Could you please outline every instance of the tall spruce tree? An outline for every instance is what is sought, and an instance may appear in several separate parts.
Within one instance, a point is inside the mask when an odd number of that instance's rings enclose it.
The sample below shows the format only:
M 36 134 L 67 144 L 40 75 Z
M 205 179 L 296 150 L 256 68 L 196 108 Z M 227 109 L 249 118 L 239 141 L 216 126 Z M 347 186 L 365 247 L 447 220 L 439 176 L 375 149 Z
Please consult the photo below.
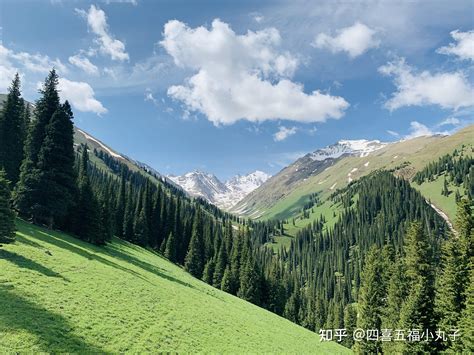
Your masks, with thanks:
M 405 263 L 407 279 L 408 295 L 406 300 L 401 308 L 400 315 L 400 329 L 404 329 L 409 330 L 413 329 L 428 330 L 434 333 L 436 329 L 436 318 L 434 310 L 434 298 L 435 294 L 434 289 L 433 261 L 431 245 L 428 237 L 424 231 L 420 222 L 412 222 L 408 229 L 405 239 Z M 408 341 L 403 344 L 403 352 L 411 353 L 422 352 L 429 352 L 435 350 L 434 341 L 431 339 L 427 342 Z
M 99 245 L 105 244 L 105 238 L 101 226 L 101 217 L 99 205 L 96 197 L 92 189 L 88 172 L 89 160 L 88 149 L 87 145 L 82 147 L 82 152 L 78 177 L 79 199 L 75 208 L 76 222 L 75 232 L 83 240 Z
M 27 218 L 32 218 L 34 223 L 38 222 L 37 217 L 37 211 L 40 207 L 39 203 L 43 200 L 42 192 L 45 188 L 41 186 L 40 177 L 40 171 L 38 167 L 38 161 L 40 150 L 43 145 L 46 135 L 46 128 L 50 122 L 54 113 L 61 108 L 57 86 L 58 86 L 58 76 L 53 68 L 46 79 L 40 92 L 41 98 L 36 102 L 33 121 L 31 122 L 26 141 L 24 152 L 25 156 L 21 165 L 19 180 L 16 186 L 13 194 L 14 200 L 14 206 L 21 216 Z M 66 147 L 67 155 L 69 152 L 71 148 Z
M 198 278 L 202 277 L 204 266 L 204 251 L 203 232 L 202 217 L 202 213 L 199 209 L 195 215 L 193 223 L 193 228 L 192 235 L 189 246 L 187 254 L 185 260 L 185 269 L 194 276 Z
M 24 147 L 27 131 L 27 123 L 25 122 L 28 118 L 25 114 L 25 105 L 24 101 L 21 97 L 20 84 L 20 78 L 18 72 L 9 88 L 6 101 L 0 114 L 0 169 L 2 166 L 6 174 L 6 179 L 10 181 L 13 187 L 18 181 L 20 172 L 20 168 L 24 155 Z
M 359 317 L 357 323 L 357 327 L 366 330 L 375 330 L 380 331 L 381 327 L 381 313 L 383 305 L 384 294 L 383 275 L 383 270 L 380 258 L 381 252 L 374 244 L 370 249 L 366 257 L 365 265 L 361 280 L 361 286 L 359 291 L 358 306 Z M 377 353 L 380 349 L 380 342 L 372 340 L 364 340 L 357 344 L 359 350 L 364 353 Z
M 73 118 L 69 103 L 66 101 L 53 115 L 50 121 L 46 127 L 46 134 L 39 153 L 37 166 L 40 189 L 37 200 L 32 210 L 36 220 L 44 222 L 51 228 L 62 220 L 67 214 L 73 202 L 73 198 L 77 187 L 74 166 L 75 153 L 74 152 L 74 135 L 72 119 Z
M 459 328 L 462 335 L 460 341 L 452 346 L 457 350 L 459 350 L 459 353 L 466 353 L 470 354 L 474 353 L 474 258 L 471 258 L 471 266 L 470 270 L 469 281 L 466 287 L 465 296 L 466 294 L 465 307 L 462 312 L 461 317 L 459 324 Z M 458 344 L 461 342 L 463 344 Z
M 4 170 L 0 169 L 0 242 L 4 242 L 6 243 L 14 241 L 15 237 L 15 227 L 14 222 L 15 216 L 13 210 L 11 209 L 10 202 L 11 197 L 10 192 L 9 183 L 7 179 Z

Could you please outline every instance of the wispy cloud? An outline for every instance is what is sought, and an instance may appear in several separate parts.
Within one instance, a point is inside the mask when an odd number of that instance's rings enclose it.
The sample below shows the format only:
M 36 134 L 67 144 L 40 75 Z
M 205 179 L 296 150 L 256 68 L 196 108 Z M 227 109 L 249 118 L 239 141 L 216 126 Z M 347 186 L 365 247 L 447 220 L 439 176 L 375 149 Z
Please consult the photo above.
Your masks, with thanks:
M 277 132 L 273 135 L 274 141 L 278 142 L 282 141 L 286 139 L 290 136 L 296 134 L 297 130 L 297 128 L 295 127 L 288 128 L 284 126 L 280 126 Z

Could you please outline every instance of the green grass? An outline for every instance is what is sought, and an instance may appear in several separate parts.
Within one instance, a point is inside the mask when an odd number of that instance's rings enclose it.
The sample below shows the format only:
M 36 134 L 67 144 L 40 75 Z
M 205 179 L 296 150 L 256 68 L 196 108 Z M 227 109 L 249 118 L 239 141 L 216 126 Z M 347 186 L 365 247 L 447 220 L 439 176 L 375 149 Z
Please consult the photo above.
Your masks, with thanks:
M 448 189 L 451 193 L 447 196 L 442 195 L 441 192 L 443 188 L 444 180 L 444 174 L 429 182 L 427 180 L 420 185 L 416 183 L 411 184 L 415 189 L 419 190 L 421 194 L 439 209 L 443 211 L 448 217 L 451 222 L 454 222 L 455 220 L 457 208 L 455 198 L 455 194 L 457 188 L 462 196 L 465 194 L 463 186 L 456 187 L 452 184 L 448 184 Z
M 350 351 L 334 343 L 320 343 L 318 335 L 273 314 L 214 288 L 194 278 L 175 265 L 155 253 L 116 239 L 105 248 L 90 245 L 62 233 L 46 230 L 18 220 L 17 242 L 0 247 L 0 353 L 25 352 L 66 352 L 81 353 L 156 352 L 271 353 L 346 353 Z

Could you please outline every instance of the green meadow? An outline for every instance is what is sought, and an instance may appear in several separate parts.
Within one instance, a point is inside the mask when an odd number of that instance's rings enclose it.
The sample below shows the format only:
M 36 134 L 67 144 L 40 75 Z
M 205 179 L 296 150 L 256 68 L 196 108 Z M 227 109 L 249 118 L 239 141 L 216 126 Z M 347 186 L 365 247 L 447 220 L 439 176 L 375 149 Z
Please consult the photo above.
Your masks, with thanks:
M 320 343 L 318 335 L 276 315 L 214 288 L 192 277 L 182 269 L 153 252 L 117 239 L 105 247 L 93 246 L 60 232 L 51 231 L 17 220 L 17 239 L 15 243 L 0 246 L 0 353 L 32 352 L 73 353 L 162 352 L 261 353 L 349 353 L 349 350 L 335 343 Z

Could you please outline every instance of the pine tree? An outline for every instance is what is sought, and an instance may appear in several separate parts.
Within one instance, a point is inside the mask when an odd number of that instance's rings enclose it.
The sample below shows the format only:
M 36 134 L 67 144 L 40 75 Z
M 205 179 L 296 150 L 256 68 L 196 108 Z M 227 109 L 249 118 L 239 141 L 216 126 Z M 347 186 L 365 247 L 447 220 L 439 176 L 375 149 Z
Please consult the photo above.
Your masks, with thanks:
M 409 226 L 405 240 L 405 259 L 408 293 L 407 299 L 401 308 L 400 315 L 400 329 L 427 329 L 433 332 L 436 328 L 436 319 L 434 309 L 434 281 L 431 246 L 428 238 L 419 222 L 414 222 Z M 430 351 L 434 350 L 434 346 L 432 342 L 407 342 L 403 344 L 403 351 L 413 353 Z
M 58 88 L 59 79 L 55 69 L 52 69 L 46 79 L 40 92 L 43 96 L 35 103 L 35 118 L 26 147 L 26 154 L 35 166 L 38 161 L 39 153 L 46 135 L 46 127 L 49 123 L 53 115 L 60 107 L 60 102 Z
M 40 187 L 39 199 L 37 200 L 33 209 L 33 213 L 36 219 L 45 222 L 51 228 L 62 218 L 66 216 L 72 203 L 76 187 L 76 177 L 74 169 L 74 161 L 75 155 L 73 145 L 73 133 L 72 113 L 67 100 L 64 105 L 55 112 L 46 128 L 46 135 L 40 150 L 38 160 L 38 180 Z
M 24 151 L 25 155 L 20 168 L 20 177 L 13 194 L 14 200 L 14 206 L 21 216 L 27 218 L 32 218 L 34 223 L 38 223 L 37 214 L 43 200 L 42 192 L 44 192 L 44 186 L 41 186 L 40 175 L 41 172 L 37 165 L 39 157 L 40 150 L 43 145 L 46 135 L 46 128 L 49 124 L 54 113 L 58 111 L 61 107 L 57 88 L 58 84 L 58 77 L 54 69 L 53 69 L 46 79 L 42 89 L 40 91 L 42 97 L 36 102 L 34 119 L 31 124 L 26 141 Z M 64 147 L 68 153 L 70 147 Z
M 469 282 L 466 286 L 466 292 L 465 309 L 463 310 L 459 324 L 459 328 L 462 335 L 461 340 L 463 349 L 461 350 L 467 353 L 474 353 L 474 258 L 471 259 L 471 264 Z M 459 344 L 455 344 L 455 347 L 459 347 Z
M 20 168 L 24 155 L 24 143 L 25 145 L 27 123 L 24 121 L 29 118 L 25 116 L 25 106 L 24 101 L 21 97 L 20 86 L 20 78 L 17 72 L 9 90 L 6 101 L 0 114 L 0 168 L 3 167 L 5 169 L 6 179 L 10 181 L 13 187 L 17 182 L 19 178 Z
M 443 246 L 443 260 L 441 270 L 441 274 L 438 281 L 436 297 L 436 309 L 440 317 L 438 326 L 440 329 L 447 330 L 458 328 L 458 323 L 464 304 L 464 291 L 465 285 L 463 275 L 464 274 L 460 243 L 459 239 L 452 234 Z
M 14 221 L 15 217 L 14 213 L 11 208 L 10 203 L 11 196 L 10 193 L 9 183 L 3 170 L 0 170 L 0 242 L 4 242 L 6 243 L 14 241 L 15 237 L 15 228 Z
M 366 330 L 381 330 L 381 312 L 383 304 L 384 292 L 384 288 L 382 276 L 383 269 L 380 260 L 380 251 L 374 244 L 369 251 L 366 257 L 365 265 L 362 276 L 361 287 L 359 291 L 358 306 L 359 317 L 357 323 L 357 327 Z M 380 349 L 380 345 L 378 341 L 366 340 L 357 344 L 359 350 L 364 353 L 376 353 Z
M 227 264 L 227 254 L 225 245 L 222 243 L 219 249 L 219 253 L 218 254 L 212 279 L 212 285 L 215 287 L 220 287 L 222 280 Z
M 257 305 L 260 305 L 261 299 L 261 291 L 260 287 L 262 281 L 258 271 L 257 266 L 252 256 L 249 254 L 246 262 L 241 273 L 240 282 L 240 287 L 237 295 L 241 298 Z
M 169 260 L 173 262 L 175 261 L 176 257 L 176 244 L 174 234 L 171 232 L 168 237 L 166 241 L 165 251 L 164 252 L 164 256 Z
M 99 245 L 105 244 L 105 238 L 102 230 L 101 223 L 99 205 L 95 195 L 94 194 L 91 185 L 88 173 L 89 158 L 87 145 L 82 147 L 82 151 L 78 178 L 79 198 L 76 208 L 76 217 L 75 219 L 76 223 L 75 232 L 81 239 Z
M 198 278 L 202 277 L 204 265 L 204 254 L 203 231 L 201 211 L 197 211 L 193 223 L 193 229 L 189 247 L 185 260 L 185 268 L 189 273 Z

